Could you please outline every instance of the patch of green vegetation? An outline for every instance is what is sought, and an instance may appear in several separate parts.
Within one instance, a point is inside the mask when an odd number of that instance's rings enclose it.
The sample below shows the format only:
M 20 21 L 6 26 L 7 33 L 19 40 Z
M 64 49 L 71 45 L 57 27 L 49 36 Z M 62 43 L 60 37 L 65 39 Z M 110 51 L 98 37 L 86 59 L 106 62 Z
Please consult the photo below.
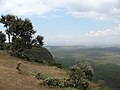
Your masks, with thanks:
M 119 84 L 120 82 L 120 76 L 119 78 L 120 74 L 120 48 L 94 48 L 92 49 L 87 49 L 71 50 L 53 50 L 55 49 L 51 50 L 51 51 L 56 61 L 62 63 L 62 64 L 64 67 L 68 67 L 72 65 L 76 62 L 76 60 L 86 61 L 92 64 L 92 65 L 95 70 L 94 69 L 95 73 L 95 79 L 94 79 L 95 81 L 103 79 L 101 80 L 103 80 L 107 83 L 105 84 L 111 87 L 116 89 L 114 90 L 119 90 L 120 88 Z M 84 60 L 81 60 L 82 59 Z
M 53 58 L 52 54 L 45 48 L 44 47 L 40 47 L 38 48 L 34 48 L 25 50 L 23 54 L 24 54 L 26 58 L 27 56 L 30 61 L 32 60 L 36 62 L 41 62 L 45 60 L 46 62 L 50 62 L 54 61 Z
M 117 66 L 110 64 L 98 64 L 100 65 L 95 65 L 93 66 L 95 73 L 95 78 L 94 79 L 95 81 L 99 79 L 100 80 L 104 80 L 108 86 L 109 85 L 111 87 L 115 88 L 115 90 L 119 90 L 120 86 L 119 87 L 120 80 L 120 76 L 119 78 L 120 74 L 120 67 L 118 66 Z

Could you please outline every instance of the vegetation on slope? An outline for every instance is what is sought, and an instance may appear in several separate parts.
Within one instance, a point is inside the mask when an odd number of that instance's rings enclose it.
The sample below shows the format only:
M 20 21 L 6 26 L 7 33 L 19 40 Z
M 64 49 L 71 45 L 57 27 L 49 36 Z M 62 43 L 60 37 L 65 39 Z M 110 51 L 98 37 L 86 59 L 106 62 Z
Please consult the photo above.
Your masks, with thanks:
M 31 60 L 35 60 L 35 62 L 42 62 L 42 59 L 44 62 L 44 60 L 48 62 L 49 62 L 49 63 L 54 61 L 53 58 L 52 54 L 45 48 L 43 47 L 36 48 L 34 47 L 35 48 L 25 50 L 23 54 Z

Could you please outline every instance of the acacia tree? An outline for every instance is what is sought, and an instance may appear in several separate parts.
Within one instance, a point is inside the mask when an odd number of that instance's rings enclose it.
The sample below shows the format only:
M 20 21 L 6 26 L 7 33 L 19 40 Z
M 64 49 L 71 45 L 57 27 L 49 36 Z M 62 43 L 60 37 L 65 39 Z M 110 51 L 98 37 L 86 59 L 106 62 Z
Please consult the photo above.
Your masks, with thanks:
M 12 38 L 12 46 L 11 44 L 12 48 L 12 51 L 21 50 L 23 50 L 30 47 L 31 43 L 32 35 L 35 34 L 35 29 L 34 31 L 33 26 L 30 20 L 28 19 L 24 19 L 24 20 L 20 18 L 18 18 L 18 17 L 14 15 L 9 15 L 9 14 L 7 15 L 2 15 L 0 19 L 0 22 L 5 25 L 4 26 L 6 29 L 6 35 L 7 33 L 9 40 L 9 44 L 10 42 L 10 35 Z

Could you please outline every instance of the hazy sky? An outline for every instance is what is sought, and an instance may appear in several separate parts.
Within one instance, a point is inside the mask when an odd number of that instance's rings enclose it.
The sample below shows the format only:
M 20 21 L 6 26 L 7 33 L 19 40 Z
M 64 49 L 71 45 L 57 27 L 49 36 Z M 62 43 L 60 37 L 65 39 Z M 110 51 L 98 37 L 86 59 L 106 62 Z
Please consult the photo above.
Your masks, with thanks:
M 73 45 L 75 44 L 80 45 L 78 44 L 87 45 L 120 45 L 120 0 L 0 0 L 0 15 L 5 14 L 14 14 L 22 18 L 28 18 L 33 22 L 34 28 L 36 31 L 37 29 L 37 34 L 43 35 L 45 38 L 44 43 L 45 41 L 45 45 Z M 4 29 L 2 25 L 0 25 L 0 29 L 2 30 Z

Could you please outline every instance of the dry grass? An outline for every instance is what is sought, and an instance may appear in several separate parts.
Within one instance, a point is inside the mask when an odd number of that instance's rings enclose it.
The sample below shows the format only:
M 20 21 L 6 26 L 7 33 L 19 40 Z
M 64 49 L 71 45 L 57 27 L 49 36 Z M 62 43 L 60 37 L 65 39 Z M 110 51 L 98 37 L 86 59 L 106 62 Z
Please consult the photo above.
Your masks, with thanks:
M 60 69 L 55 67 L 51 67 L 46 65 L 38 64 L 33 64 L 29 62 L 26 62 L 22 60 L 15 57 L 9 56 L 10 55 L 5 53 L 7 52 L 1 51 L 0 52 L 0 90 L 62 90 L 58 88 L 51 88 L 39 85 L 39 81 L 36 78 L 31 75 L 31 73 L 37 72 L 41 72 L 41 73 L 49 75 L 53 77 L 59 77 L 57 78 L 67 77 L 66 72 Z M 21 62 L 22 63 L 20 67 L 21 71 L 22 69 L 22 74 L 19 74 L 16 68 L 18 62 Z M 61 89 L 64 90 L 68 90 L 66 89 Z

